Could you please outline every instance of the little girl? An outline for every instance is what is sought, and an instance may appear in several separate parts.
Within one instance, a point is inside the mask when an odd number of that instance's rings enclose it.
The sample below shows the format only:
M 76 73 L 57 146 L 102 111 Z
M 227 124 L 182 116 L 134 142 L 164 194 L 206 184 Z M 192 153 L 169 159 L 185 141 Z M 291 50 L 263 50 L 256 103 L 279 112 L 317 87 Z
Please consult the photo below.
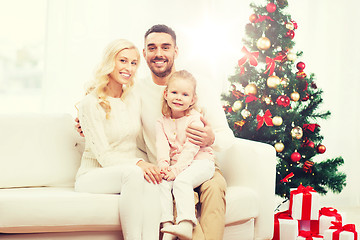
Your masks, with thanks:
M 156 137 L 157 159 L 164 181 L 160 184 L 162 215 L 161 220 L 163 227 L 161 230 L 164 234 L 163 240 L 170 240 L 178 237 L 182 239 L 192 239 L 192 231 L 197 222 L 195 214 L 195 203 L 193 189 L 197 187 L 212 177 L 215 171 L 214 160 L 214 154 L 211 147 L 200 147 L 188 141 L 185 130 L 189 124 L 203 124 L 200 119 L 201 113 L 195 110 L 196 96 L 196 80 L 189 72 L 182 70 L 172 74 L 168 81 L 163 97 L 162 111 L 163 117 L 157 120 L 156 131 Z M 172 193 L 176 203 L 177 217 L 177 225 L 173 225 L 173 202 Z

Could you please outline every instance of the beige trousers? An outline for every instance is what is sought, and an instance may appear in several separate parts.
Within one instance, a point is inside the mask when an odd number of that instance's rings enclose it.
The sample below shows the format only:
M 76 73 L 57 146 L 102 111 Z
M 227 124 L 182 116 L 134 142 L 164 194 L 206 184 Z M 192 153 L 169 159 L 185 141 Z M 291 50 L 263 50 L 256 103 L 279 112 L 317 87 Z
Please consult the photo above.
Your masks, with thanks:
M 226 205 L 225 196 L 227 184 L 220 170 L 216 168 L 213 178 L 205 182 L 200 186 L 196 189 L 200 195 L 199 202 L 200 205 L 198 209 L 200 210 L 201 215 L 200 220 L 200 224 L 196 225 L 194 229 L 193 236 L 193 240 L 222 240 L 224 232 L 225 224 L 225 219 Z

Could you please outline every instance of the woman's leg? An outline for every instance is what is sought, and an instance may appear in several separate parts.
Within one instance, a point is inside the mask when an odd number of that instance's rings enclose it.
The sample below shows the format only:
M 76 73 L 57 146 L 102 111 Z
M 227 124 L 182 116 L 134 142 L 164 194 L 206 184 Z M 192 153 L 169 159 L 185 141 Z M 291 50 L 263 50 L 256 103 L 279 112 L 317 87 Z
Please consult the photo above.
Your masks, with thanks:
M 161 213 L 162 213 L 160 205 L 160 200 L 159 185 L 155 184 L 149 183 L 144 179 L 144 194 L 142 198 L 143 200 L 143 208 L 144 206 L 143 212 L 144 214 L 143 219 L 143 223 L 142 240 L 159 240 L 159 235 L 160 221 Z
M 121 193 L 121 197 L 119 198 L 120 218 L 124 240 L 141 240 L 143 213 L 142 209 L 144 180 L 142 169 L 135 165 L 122 165 L 120 166 L 108 167 L 95 169 L 79 177 L 78 178 L 75 184 L 75 190 L 80 192 L 101 193 Z

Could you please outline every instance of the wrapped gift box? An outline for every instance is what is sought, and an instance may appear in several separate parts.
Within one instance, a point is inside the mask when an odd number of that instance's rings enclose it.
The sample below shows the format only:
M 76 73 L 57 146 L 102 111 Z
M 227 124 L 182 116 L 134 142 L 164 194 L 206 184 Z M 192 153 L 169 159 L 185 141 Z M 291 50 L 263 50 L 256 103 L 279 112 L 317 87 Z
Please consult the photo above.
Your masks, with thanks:
M 355 226 L 354 224 L 349 224 L 342 226 L 341 227 L 341 223 L 337 223 L 339 222 L 333 224 L 336 225 L 331 227 L 333 229 L 329 229 L 324 232 L 324 240 L 357 240 L 359 239 L 359 235 L 356 231 Z
M 320 235 L 312 232 L 310 231 L 301 231 L 300 230 L 299 235 L 296 240 L 323 240 L 323 236 Z
M 299 228 L 298 221 L 293 219 L 290 214 L 289 210 L 281 212 L 275 214 L 274 223 L 274 235 L 273 240 L 296 240 L 299 232 Z
M 299 230 L 302 231 L 309 231 L 315 234 L 319 234 L 319 220 L 299 220 Z M 328 230 L 331 224 L 330 224 L 328 228 L 327 228 Z
M 305 187 L 301 185 L 296 189 L 291 191 L 290 194 L 290 211 L 292 218 L 299 220 L 318 220 L 319 216 L 320 204 L 319 199 L 319 195 L 313 188 L 309 186 Z
M 342 223 L 345 222 L 345 217 L 343 213 L 339 213 L 336 209 L 329 207 L 322 207 L 319 213 L 319 234 L 324 234 L 325 230 L 327 230 L 332 226 L 332 222 L 338 222 Z

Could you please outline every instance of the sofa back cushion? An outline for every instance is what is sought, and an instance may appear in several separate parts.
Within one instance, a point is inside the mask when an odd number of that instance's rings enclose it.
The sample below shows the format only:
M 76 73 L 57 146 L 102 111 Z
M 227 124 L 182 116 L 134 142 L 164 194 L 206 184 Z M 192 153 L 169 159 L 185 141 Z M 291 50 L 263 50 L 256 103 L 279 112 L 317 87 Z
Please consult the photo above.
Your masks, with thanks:
M 41 186 L 73 186 L 76 173 L 79 166 L 81 156 L 76 148 L 77 133 L 74 128 L 74 121 L 70 114 L 26 114 L 4 115 L 0 115 L 0 188 Z

